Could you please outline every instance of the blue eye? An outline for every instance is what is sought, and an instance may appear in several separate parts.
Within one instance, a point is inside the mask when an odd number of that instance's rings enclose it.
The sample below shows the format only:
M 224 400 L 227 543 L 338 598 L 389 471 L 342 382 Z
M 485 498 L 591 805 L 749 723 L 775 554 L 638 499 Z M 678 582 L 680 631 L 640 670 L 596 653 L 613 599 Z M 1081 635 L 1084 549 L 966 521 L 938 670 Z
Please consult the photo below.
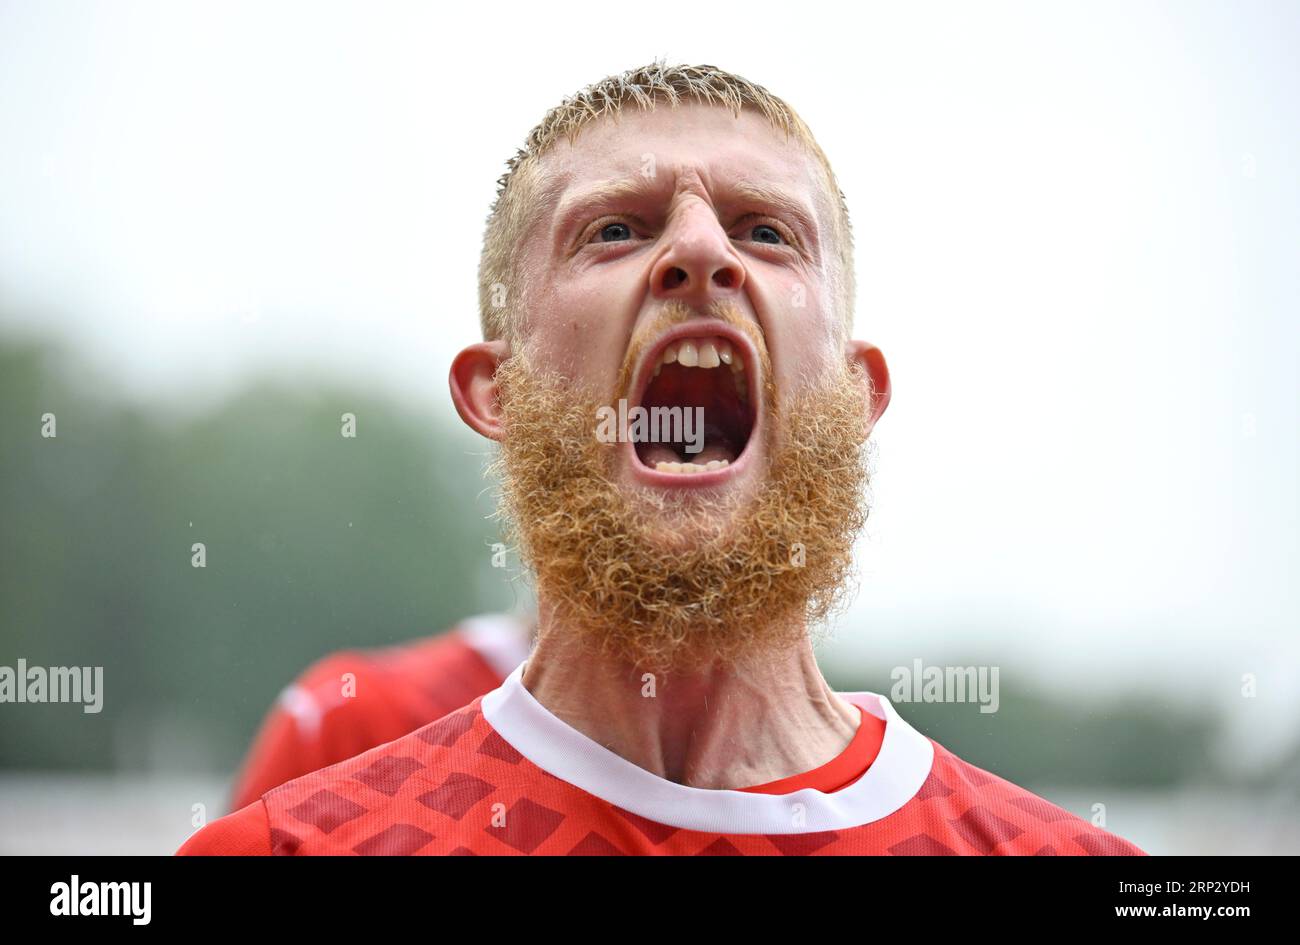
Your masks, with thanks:
M 613 222 L 602 227 L 598 234 L 601 242 L 615 242 L 630 239 L 631 233 L 630 227 L 623 223 Z M 625 235 L 621 237 L 616 235 L 607 239 L 611 232 L 616 234 L 621 232 Z
M 629 224 L 616 220 L 600 225 L 588 242 L 599 244 L 625 242 L 633 240 L 635 235 Z M 792 243 L 777 226 L 759 223 L 750 227 L 749 234 L 754 241 L 771 245 L 793 247 Z

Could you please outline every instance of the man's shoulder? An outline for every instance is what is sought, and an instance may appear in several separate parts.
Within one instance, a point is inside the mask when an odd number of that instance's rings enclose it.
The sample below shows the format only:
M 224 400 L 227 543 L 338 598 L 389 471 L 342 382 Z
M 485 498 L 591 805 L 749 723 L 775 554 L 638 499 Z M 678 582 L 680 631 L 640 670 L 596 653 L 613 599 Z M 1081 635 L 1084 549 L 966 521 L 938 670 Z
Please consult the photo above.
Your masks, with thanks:
M 274 854 L 274 835 L 269 826 L 266 808 L 260 799 L 205 826 L 190 836 L 176 852 L 177 856 L 265 856 Z
M 344 760 L 294 778 L 265 792 L 259 799 L 199 830 L 177 851 L 178 855 L 293 855 L 303 852 L 322 853 L 401 854 L 423 845 L 431 836 L 416 824 L 427 823 L 429 810 L 447 812 L 467 803 L 473 804 L 492 790 L 479 776 L 488 758 L 504 759 L 513 765 L 521 759 L 483 719 L 480 696 L 467 705 L 395 739 Z M 312 849 L 300 849 L 309 838 Z M 337 841 L 346 837 L 346 847 Z
M 232 790 L 232 808 L 244 807 L 274 787 L 300 775 L 352 757 L 438 719 L 495 688 L 527 655 L 533 626 L 527 617 L 495 613 L 467 617 L 440 634 L 377 647 L 338 650 L 318 659 L 282 690 L 263 722 Z
M 377 779 L 366 773 L 414 771 L 417 764 L 431 764 L 473 754 L 466 746 L 477 730 L 479 742 L 496 735 L 483 718 L 480 695 L 467 704 L 405 734 L 346 759 L 300 776 L 266 792 L 264 799 L 270 803 L 273 796 L 282 805 L 285 798 L 329 787 L 333 788 L 350 781 L 358 781 L 380 787 L 394 783 L 395 774 Z
M 431 823 L 459 819 L 495 791 L 504 778 L 524 777 L 523 758 L 484 720 L 481 695 L 467 705 L 402 736 L 346 760 L 293 779 L 263 795 L 268 829 L 275 838 L 275 852 L 282 854 L 406 854 L 422 849 L 433 839 Z
M 934 762 L 929 776 L 918 792 L 915 801 L 929 808 L 948 825 L 953 845 L 964 845 L 968 850 L 944 850 L 944 837 L 932 837 L 935 848 L 929 852 L 977 852 L 986 854 L 1045 855 L 1147 855 L 1141 848 L 1016 784 L 961 758 L 934 740 Z

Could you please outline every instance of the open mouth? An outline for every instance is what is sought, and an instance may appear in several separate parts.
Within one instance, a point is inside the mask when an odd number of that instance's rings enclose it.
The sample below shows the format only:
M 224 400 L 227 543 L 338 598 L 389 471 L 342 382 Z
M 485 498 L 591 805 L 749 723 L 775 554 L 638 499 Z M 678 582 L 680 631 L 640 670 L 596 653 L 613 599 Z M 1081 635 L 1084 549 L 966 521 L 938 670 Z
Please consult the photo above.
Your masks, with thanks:
M 753 360 L 748 342 L 728 327 L 708 328 L 698 326 L 674 332 L 652 350 L 640 373 L 643 378 L 639 404 L 648 420 L 647 435 L 633 443 L 633 453 L 644 472 L 660 473 L 653 479 L 667 481 L 664 477 L 703 477 L 698 484 L 720 480 L 744 455 L 757 423 L 757 386 L 753 379 Z

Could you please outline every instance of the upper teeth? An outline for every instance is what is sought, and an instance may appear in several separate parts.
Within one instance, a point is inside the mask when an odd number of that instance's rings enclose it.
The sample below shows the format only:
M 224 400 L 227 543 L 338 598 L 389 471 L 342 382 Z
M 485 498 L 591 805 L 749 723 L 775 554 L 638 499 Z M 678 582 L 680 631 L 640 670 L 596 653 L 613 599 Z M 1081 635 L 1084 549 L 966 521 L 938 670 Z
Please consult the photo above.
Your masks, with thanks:
M 665 364 L 678 363 L 685 367 L 715 368 L 722 364 L 730 365 L 732 371 L 738 374 L 744 370 L 743 358 L 735 357 L 731 341 L 719 338 L 695 338 L 671 342 L 663 349 L 654 370 L 656 377 Z

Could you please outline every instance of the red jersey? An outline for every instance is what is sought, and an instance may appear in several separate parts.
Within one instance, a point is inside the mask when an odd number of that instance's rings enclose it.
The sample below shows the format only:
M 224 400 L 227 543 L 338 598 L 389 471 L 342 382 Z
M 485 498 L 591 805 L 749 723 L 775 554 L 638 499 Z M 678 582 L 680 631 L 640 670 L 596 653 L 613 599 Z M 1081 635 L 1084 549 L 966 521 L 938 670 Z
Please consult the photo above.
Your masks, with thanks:
M 242 808 L 289 780 L 349 758 L 408 733 L 463 706 L 496 687 L 528 654 L 531 624 L 511 615 L 493 614 L 469 618 L 439 636 L 379 649 L 337 652 L 318 661 L 282 692 L 264 721 L 237 778 L 231 800 L 232 810 Z
M 497 688 L 435 722 L 350 759 L 285 783 L 246 807 L 201 829 L 180 848 L 179 854 L 331 855 L 616 855 L 1099 854 L 1144 855 L 1141 849 L 1017 786 L 962 760 L 909 725 L 884 696 L 865 692 L 840 694 L 861 710 L 862 723 L 853 743 L 872 756 L 862 773 L 836 789 L 825 776 L 820 787 L 779 782 L 747 790 L 706 790 L 670 782 L 625 760 L 552 715 L 522 685 L 522 664 Z

